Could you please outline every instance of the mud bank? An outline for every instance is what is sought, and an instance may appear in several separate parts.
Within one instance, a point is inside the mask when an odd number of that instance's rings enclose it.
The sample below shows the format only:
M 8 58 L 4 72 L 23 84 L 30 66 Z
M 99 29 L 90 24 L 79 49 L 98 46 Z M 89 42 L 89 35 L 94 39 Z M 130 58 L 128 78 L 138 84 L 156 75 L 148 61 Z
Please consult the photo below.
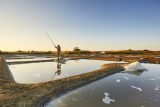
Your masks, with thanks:
M 90 57 L 87 59 L 101 60 L 116 61 L 120 61 L 131 62 L 129 63 L 133 62 L 138 61 L 142 63 L 149 63 L 156 64 L 160 64 L 160 58 L 156 58 L 152 56 L 148 56 L 134 57 L 119 56 L 117 57 L 113 56 L 111 57 Z
M 42 107 L 50 100 L 54 97 L 57 97 L 67 92 L 77 88 L 84 85 L 92 82 L 102 78 L 121 71 L 123 70 L 123 64 L 108 64 L 103 67 L 103 69 L 97 70 L 87 73 L 71 77 L 43 83 L 26 85 L 22 84 L 15 83 L 10 75 L 9 69 L 8 68 L 2 55 L 0 55 L 0 106 L 3 107 Z

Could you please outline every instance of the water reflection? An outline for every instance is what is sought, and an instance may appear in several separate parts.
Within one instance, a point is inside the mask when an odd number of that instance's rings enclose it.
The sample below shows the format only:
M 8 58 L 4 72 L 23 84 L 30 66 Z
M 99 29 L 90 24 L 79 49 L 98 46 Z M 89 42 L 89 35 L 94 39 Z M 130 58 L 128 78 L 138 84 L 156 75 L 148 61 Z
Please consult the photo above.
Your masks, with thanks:
M 57 57 L 56 62 L 64 64 L 69 60 L 66 58 L 58 58 Z
M 77 60 L 68 60 L 64 59 L 62 60 L 58 60 L 54 62 L 46 62 L 32 63 L 28 63 L 18 64 L 8 65 L 14 78 L 16 82 L 24 84 L 36 83 L 45 82 L 62 78 L 70 77 L 71 76 L 78 75 L 83 73 L 90 72 L 97 69 L 100 69 L 101 65 L 108 63 L 118 63 L 114 61 L 108 61 L 90 60 L 83 59 Z M 68 62 L 65 62 L 66 61 Z
M 61 73 L 61 63 L 57 62 L 57 72 L 56 70 L 55 74 L 60 75 Z
M 139 76 L 144 73 L 144 70 L 140 70 L 136 71 L 124 71 L 121 73 L 125 73 L 137 76 Z

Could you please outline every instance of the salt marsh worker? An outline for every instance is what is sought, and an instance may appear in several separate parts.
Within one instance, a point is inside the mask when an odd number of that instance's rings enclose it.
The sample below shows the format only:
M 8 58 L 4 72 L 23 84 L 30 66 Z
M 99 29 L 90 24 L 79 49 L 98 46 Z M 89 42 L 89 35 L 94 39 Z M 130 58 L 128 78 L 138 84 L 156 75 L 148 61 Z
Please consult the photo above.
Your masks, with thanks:
M 61 48 L 59 44 L 58 43 L 57 48 L 55 45 L 55 47 L 57 50 L 57 57 L 60 58 L 61 56 Z

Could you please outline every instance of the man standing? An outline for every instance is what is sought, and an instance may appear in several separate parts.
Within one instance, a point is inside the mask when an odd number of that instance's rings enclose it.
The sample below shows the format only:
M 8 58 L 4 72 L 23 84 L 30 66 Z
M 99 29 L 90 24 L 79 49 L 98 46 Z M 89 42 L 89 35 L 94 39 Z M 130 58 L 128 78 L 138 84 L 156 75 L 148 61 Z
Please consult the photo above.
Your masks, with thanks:
M 61 48 L 59 44 L 58 43 L 57 48 L 55 45 L 55 47 L 57 50 L 57 57 L 60 58 L 61 56 Z

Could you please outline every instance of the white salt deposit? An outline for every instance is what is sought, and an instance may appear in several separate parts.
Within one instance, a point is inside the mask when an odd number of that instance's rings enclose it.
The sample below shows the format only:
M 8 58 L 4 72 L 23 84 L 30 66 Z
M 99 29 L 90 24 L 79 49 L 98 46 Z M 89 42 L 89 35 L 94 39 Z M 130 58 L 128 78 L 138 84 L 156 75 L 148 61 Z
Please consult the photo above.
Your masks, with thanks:
M 140 91 L 142 91 L 142 89 L 138 87 L 132 86 L 131 87 Z
M 120 79 L 117 79 L 116 82 L 120 82 Z
M 29 59 L 16 59 L 6 60 L 6 62 L 13 62 L 11 63 L 17 62 L 21 62 L 34 61 L 41 61 L 54 60 L 56 58 L 33 58 Z
M 158 91 L 160 89 L 156 88 L 154 90 Z
M 73 97 L 72 100 L 72 101 L 76 101 L 79 100 Z
M 44 107 L 58 107 L 55 105 L 59 105 L 61 107 L 65 107 L 65 103 L 61 100 L 55 100 L 53 101 L 52 101 L 47 105 Z
M 92 90 L 96 89 L 94 88 L 93 86 Z
M 129 78 L 127 77 L 123 77 L 124 79 L 129 80 Z
M 108 97 L 110 95 L 107 93 L 103 93 L 105 94 L 105 98 L 102 99 L 103 102 L 107 104 L 110 104 L 110 102 L 115 102 L 115 100 L 111 99 Z
M 160 86 L 157 86 L 153 89 L 157 91 L 160 90 Z
M 160 58 L 160 57 L 153 57 L 156 58 Z
M 153 79 L 148 79 L 152 81 L 157 80 L 153 78 L 151 78 Z
M 124 67 L 125 69 L 125 71 L 132 71 L 145 70 L 145 67 L 142 66 L 141 63 L 140 64 L 137 60 L 136 62 L 134 62 Z

